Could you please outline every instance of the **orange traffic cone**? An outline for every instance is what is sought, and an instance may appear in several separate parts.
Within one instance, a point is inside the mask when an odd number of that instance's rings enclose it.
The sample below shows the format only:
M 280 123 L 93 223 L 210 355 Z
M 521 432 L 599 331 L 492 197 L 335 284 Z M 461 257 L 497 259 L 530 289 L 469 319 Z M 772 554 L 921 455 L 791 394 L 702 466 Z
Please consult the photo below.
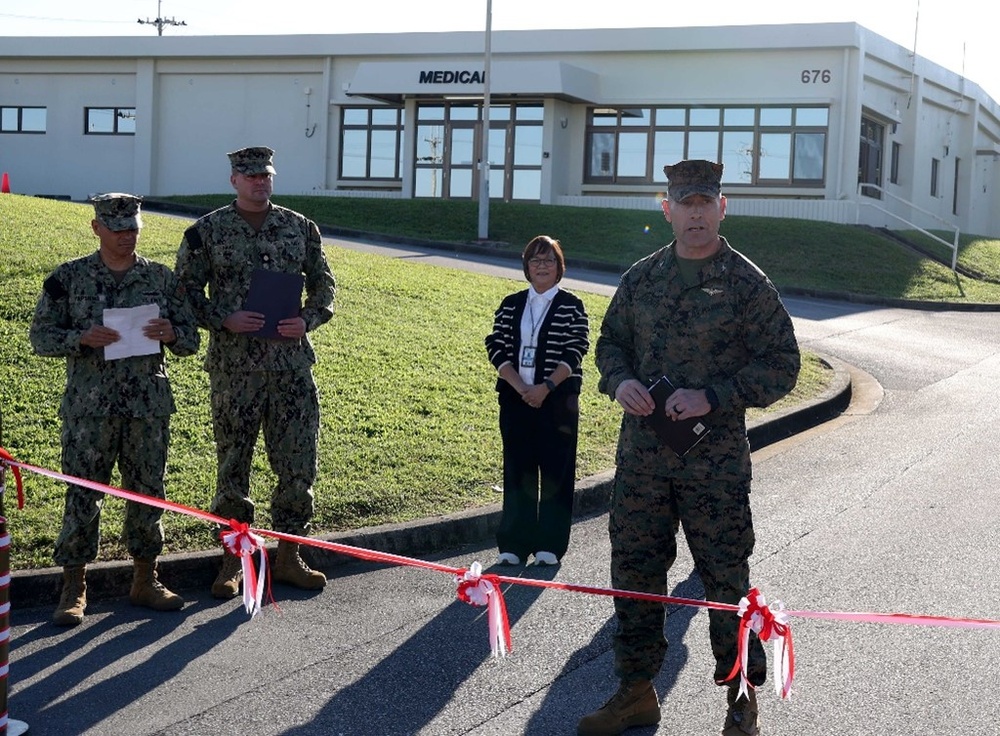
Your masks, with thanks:
M 2 181 L 0 181 L 0 193 L 10 193 L 9 177 L 7 172 L 3 172 L 2 177 Z

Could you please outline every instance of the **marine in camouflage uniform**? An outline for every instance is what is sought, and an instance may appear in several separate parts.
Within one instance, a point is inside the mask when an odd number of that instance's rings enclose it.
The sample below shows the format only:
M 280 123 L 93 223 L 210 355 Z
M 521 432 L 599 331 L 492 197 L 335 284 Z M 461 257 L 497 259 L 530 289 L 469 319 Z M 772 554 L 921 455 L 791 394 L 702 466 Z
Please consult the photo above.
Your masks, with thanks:
M 141 228 L 140 198 L 128 194 L 112 193 L 95 197 L 92 229 L 101 240 L 98 252 L 61 264 L 45 281 L 30 330 L 30 342 L 39 356 L 66 358 L 67 378 L 59 412 L 61 418 L 62 472 L 107 485 L 117 461 L 124 489 L 165 499 L 164 477 L 169 441 L 169 422 L 175 406 L 167 374 L 162 345 L 180 357 L 194 354 L 201 343 L 195 319 L 180 283 L 169 268 L 134 253 Z M 72 574 L 55 617 L 58 624 L 71 625 L 81 622 L 85 605 L 84 566 L 98 557 L 100 513 L 105 494 L 71 484 L 67 490 L 62 528 L 55 545 L 54 561 Z M 162 509 L 128 500 L 123 535 L 128 551 L 136 561 L 141 590 L 132 589 L 132 602 L 153 607 L 179 608 L 183 600 L 161 587 L 153 562 L 163 549 Z M 162 346 L 151 354 L 106 360 L 105 348 L 119 340 L 119 333 L 104 325 L 105 309 L 157 305 L 159 314 L 142 328 L 143 335 Z
M 238 196 L 234 202 L 200 218 L 183 234 L 175 270 L 187 289 L 200 326 L 210 333 L 205 368 L 210 374 L 212 412 L 218 462 L 216 492 L 210 508 L 217 515 L 249 523 L 254 522 L 255 506 L 250 496 L 250 473 L 254 449 L 261 429 L 270 466 L 278 479 L 270 500 L 274 531 L 304 536 L 314 513 L 313 485 L 317 472 L 317 447 L 320 419 L 317 389 L 311 371 L 317 357 L 306 334 L 327 322 L 333 314 L 335 281 L 323 251 L 321 237 L 316 224 L 300 214 L 272 203 L 273 150 L 266 147 L 249 147 L 230 153 L 231 182 Z M 264 325 L 264 314 L 245 309 L 252 276 L 258 270 L 304 276 L 305 300 L 297 314 L 277 322 L 277 339 L 266 339 L 255 335 Z M 309 569 L 299 556 L 297 545 L 281 542 L 273 572 L 274 579 L 310 590 L 325 586 L 325 575 Z M 237 596 L 241 577 L 239 559 L 225 552 L 221 573 L 211 589 L 217 598 Z
M 717 233 L 726 208 L 720 185 L 722 166 L 711 162 L 687 161 L 665 168 L 670 182 L 664 210 L 674 229 L 675 241 L 633 265 L 624 275 L 603 320 L 595 354 L 600 375 L 599 390 L 620 402 L 625 410 L 619 438 L 609 520 L 612 585 L 616 588 L 667 595 L 667 573 L 676 558 L 676 532 L 682 526 L 708 601 L 735 604 L 750 590 L 749 563 L 755 542 L 750 503 L 751 459 L 744 418 L 747 407 L 766 407 L 794 388 L 800 367 L 800 355 L 791 320 L 775 288 L 765 274 Z M 659 721 L 659 705 L 650 682 L 659 672 L 666 653 L 663 604 L 616 598 L 615 668 L 623 686 L 604 708 L 580 721 L 580 734 L 618 733 L 632 725 L 647 725 Z M 703 417 L 711 432 L 682 457 L 661 442 L 647 418 L 654 408 L 646 388 L 663 374 L 678 388 L 662 407 L 672 418 Z M 724 684 L 736 660 L 738 619 L 732 612 L 709 611 L 709 629 L 717 684 Z M 756 698 L 737 700 L 732 687 L 724 734 L 757 734 Z M 749 654 L 748 677 L 755 686 L 765 682 L 766 662 L 761 644 L 754 636 Z

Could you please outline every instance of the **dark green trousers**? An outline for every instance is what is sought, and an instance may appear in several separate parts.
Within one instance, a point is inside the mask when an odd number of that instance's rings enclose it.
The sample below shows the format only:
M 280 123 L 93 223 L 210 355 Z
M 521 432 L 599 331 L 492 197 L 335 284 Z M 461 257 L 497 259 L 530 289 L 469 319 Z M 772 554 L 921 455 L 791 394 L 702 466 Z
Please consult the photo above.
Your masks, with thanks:
M 755 543 L 749 499 L 749 482 L 694 481 L 664 478 L 618 470 L 614 481 L 609 524 L 612 553 L 611 573 L 613 588 L 667 595 L 667 574 L 676 559 L 676 534 L 682 528 L 709 601 L 736 604 L 750 589 L 748 561 Z M 663 604 L 615 597 L 618 626 L 614 639 L 616 673 L 622 680 L 653 679 L 660 670 L 667 650 Z M 737 658 L 738 617 L 734 612 L 709 611 L 709 633 L 716 664 L 713 678 L 719 684 L 728 676 Z M 749 680 L 757 686 L 766 679 L 766 658 L 760 642 L 752 634 L 748 665 Z
M 159 498 L 165 498 L 164 478 L 169 442 L 169 416 L 144 418 L 118 417 L 79 417 L 64 420 L 61 433 L 63 473 L 107 485 L 117 462 L 123 489 Z M 62 528 L 55 544 L 54 561 L 59 566 L 86 564 L 97 558 L 100 539 L 100 513 L 106 496 L 99 491 L 70 484 L 67 489 Z M 162 509 L 126 500 L 123 537 L 130 555 L 136 558 L 147 559 L 157 557 L 163 549 Z
M 263 432 L 264 446 L 269 464 L 277 480 L 271 494 L 270 509 L 273 530 L 295 535 L 305 535 L 314 512 L 314 497 L 312 487 L 317 475 L 317 447 L 320 419 L 317 389 L 310 369 L 293 371 L 264 371 L 244 373 L 211 372 L 210 377 L 212 414 L 218 461 L 216 493 L 211 506 L 212 514 L 252 524 L 255 519 L 255 505 L 250 494 L 250 474 L 258 436 Z

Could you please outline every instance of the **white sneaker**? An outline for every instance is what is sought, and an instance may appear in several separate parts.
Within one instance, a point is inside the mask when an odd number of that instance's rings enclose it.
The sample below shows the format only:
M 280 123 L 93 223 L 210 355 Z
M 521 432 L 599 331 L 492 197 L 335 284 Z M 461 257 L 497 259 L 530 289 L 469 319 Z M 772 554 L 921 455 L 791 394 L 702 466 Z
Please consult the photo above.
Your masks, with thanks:
M 559 560 L 553 553 L 546 551 L 540 551 L 535 553 L 534 558 L 534 565 L 559 565 Z
M 507 552 L 504 552 L 499 554 L 496 565 L 512 565 L 516 566 L 521 564 L 520 558 L 515 554 Z

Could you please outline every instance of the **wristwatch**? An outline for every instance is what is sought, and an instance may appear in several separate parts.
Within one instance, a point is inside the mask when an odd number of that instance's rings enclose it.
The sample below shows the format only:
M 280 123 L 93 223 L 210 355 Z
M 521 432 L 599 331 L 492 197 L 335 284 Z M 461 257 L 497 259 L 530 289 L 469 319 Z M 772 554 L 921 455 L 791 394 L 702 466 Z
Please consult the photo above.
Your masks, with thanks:
M 549 378 L 545 378 L 543 382 L 549 390 L 550 392 L 554 392 L 556 389 L 556 384 Z

